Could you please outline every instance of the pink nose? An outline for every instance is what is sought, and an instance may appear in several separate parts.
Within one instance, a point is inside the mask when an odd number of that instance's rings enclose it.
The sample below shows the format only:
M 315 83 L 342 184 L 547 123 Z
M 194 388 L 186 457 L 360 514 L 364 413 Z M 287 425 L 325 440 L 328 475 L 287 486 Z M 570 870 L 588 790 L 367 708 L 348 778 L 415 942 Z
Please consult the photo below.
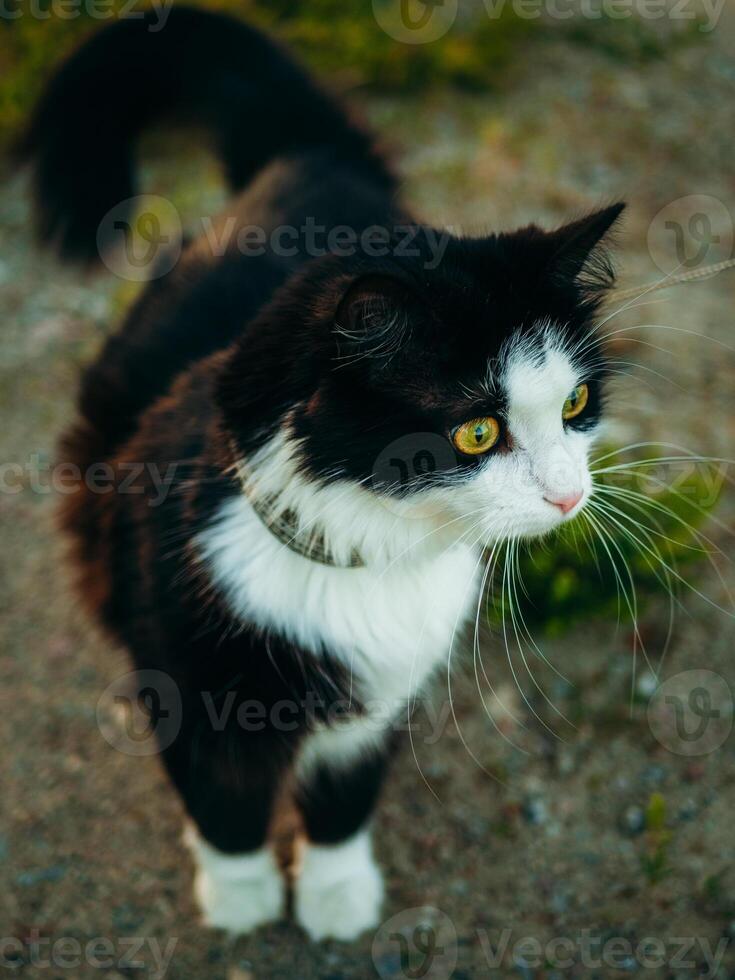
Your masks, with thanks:
M 583 497 L 583 492 L 581 489 L 570 494 L 562 495 L 547 494 L 544 499 L 556 506 L 561 510 L 564 515 L 573 510 Z

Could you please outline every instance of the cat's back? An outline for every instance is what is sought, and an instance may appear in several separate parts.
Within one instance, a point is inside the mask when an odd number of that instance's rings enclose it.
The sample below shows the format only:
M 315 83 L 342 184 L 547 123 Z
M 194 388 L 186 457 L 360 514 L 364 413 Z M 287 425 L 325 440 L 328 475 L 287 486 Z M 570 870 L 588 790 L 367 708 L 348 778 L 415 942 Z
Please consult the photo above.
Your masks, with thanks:
M 290 277 L 312 259 L 318 259 L 334 247 L 334 232 L 347 230 L 353 242 L 366 228 L 389 227 L 401 218 L 385 189 L 325 149 L 276 159 L 266 165 L 251 185 L 237 196 L 214 218 L 203 217 L 193 222 L 196 236 L 184 244 L 173 268 L 160 276 L 152 265 L 152 278 L 83 376 L 79 401 L 80 416 L 96 433 L 97 459 L 108 457 L 135 434 L 143 413 L 170 390 L 174 381 L 182 373 L 232 344 Z M 168 264 L 165 247 L 156 262 Z

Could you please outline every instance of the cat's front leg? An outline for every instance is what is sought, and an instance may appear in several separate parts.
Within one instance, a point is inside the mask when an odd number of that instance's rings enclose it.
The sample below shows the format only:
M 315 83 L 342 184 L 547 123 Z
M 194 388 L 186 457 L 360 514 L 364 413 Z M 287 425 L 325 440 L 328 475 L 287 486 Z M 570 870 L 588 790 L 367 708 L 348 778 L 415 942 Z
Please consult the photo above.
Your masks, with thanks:
M 221 731 L 208 730 L 205 719 L 196 715 L 187 718 L 175 742 L 163 754 L 167 768 L 183 799 L 192 821 L 185 835 L 195 863 L 194 894 L 205 924 L 235 934 L 246 933 L 265 923 L 281 918 L 285 910 L 285 881 L 268 840 L 273 804 L 291 757 L 290 746 L 270 733 L 250 734 L 231 724 Z
M 374 858 L 368 822 L 384 779 L 390 748 L 386 740 L 369 738 L 356 755 L 349 734 L 332 729 L 312 736 L 312 745 L 306 745 L 306 763 L 300 766 L 297 803 L 302 815 L 306 837 L 301 854 L 300 867 L 295 886 L 295 912 L 297 920 L 314 941 L 329 937 L 348 941 L 379 924 L 384 895 L 382 874 Z M 339 736 L 345 738 L 344 755 Z

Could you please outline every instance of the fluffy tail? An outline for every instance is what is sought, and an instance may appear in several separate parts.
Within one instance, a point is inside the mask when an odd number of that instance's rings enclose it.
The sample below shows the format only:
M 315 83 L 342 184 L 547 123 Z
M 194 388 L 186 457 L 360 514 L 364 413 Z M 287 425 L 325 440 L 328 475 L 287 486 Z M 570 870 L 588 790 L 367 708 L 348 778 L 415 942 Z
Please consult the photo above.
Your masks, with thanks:
M 135 193 L 133 158 L 134 141 L 142 130 L 164 119 L 204 125 L 212 132 L 232 190 L 240 189 L 274 155 L 327 144 L 381 182 L 391 182 L 386 166 L 372 148 L 370 138 L 271 41 L 256 30 L 231 17 L 175 5 L 162 29 L 152 13 L 138 19 L 121 20 L 92 37 L 58 69 L 46 88 L 19 148 L 19 157 L 33 165 L 39 237 L 57 246 L 65 258 L 92 261 L 98 257 L 98 228 L 106 212 Z

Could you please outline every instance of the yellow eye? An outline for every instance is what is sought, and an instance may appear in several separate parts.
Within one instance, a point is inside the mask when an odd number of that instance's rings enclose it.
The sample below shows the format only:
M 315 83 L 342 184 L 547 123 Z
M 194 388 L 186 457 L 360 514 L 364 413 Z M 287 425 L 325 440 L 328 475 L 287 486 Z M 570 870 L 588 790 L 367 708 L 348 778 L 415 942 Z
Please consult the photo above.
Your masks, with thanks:
M 455 446 L 460 452 L 470 455 L 477 455 L 487 452 L 497 443 L 500 436 L 500 426 L 496 419 L 489 417 L 475 419 L 465 423 L 454 429 L 451 434 L 452 440 Z
M 574 418 L 581 414 L 588 402 L 589 394 L 589 389 L 587 384 L 581 384 L 572 391 L 565 402 L 563 407 L 562 414 L 564 420 L 569 420 Z

